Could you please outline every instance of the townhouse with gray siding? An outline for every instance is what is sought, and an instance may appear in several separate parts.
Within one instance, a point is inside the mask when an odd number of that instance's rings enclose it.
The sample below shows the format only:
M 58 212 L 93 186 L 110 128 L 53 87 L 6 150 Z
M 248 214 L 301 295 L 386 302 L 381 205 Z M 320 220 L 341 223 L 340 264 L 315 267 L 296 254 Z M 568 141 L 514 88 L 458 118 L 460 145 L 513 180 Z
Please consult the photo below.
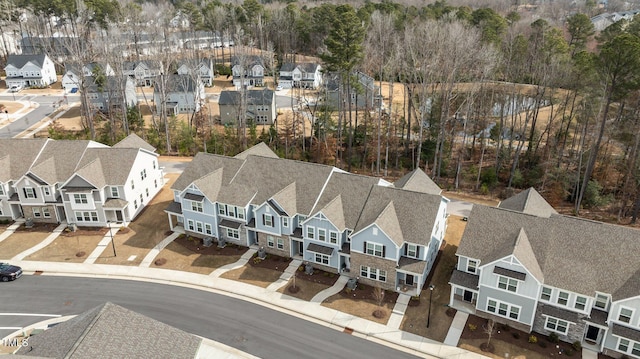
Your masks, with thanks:
M 566 342 L 580 341 L 583 347 L 615 357 L 625 356 L 640 358 L 640 234 L 637 230 L 558 214 L 534 189 L 531 188 L 502 202 L 496 207 L 474 205 L 457 252 L 458 262 L 450 280 L 451 290 L 450 306 L 529 332 L 533 331 L 547 335 L 553 333 Z
M 222 246 L 229 242 L 245 246 L 256 246 L 278 256 L 300 258 L 317 268 L 357 278 L 364 283 L 413 295 L 419 294 L 440 248 L 446 227 L 446 205 L 448 201 L 440 195 L 440 189 L 420 170 L 412 172 L 394 184 L 381 179 L 348 173 L 331 166 L 278 158 L 265 144 L 261 143 L 234 157 L 198 153 L 172 187 L 175 199 L 166 210 L 171 228 L 180 225 L 192 236 L 211 239 Z

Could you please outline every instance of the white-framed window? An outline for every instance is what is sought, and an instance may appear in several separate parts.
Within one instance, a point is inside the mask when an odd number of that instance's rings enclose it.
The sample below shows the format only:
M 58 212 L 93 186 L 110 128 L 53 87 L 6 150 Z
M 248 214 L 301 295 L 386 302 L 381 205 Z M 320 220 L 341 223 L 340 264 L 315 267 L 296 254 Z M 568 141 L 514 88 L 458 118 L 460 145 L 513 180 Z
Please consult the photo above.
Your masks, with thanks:
M 141 180 L 143 181 L 146 177 L 146 169 L 143 169 L 140 174 L 141 176 Z
M 147 188 L 145 188 L 146 197 L 149 197 L 149 189 Z
M 626 323 L 630 323 L 633 315 L 633 309 L 621 307 L 620 310 L 618 317 L 618 321 Z
M 277 238 L 276 242 L 277 248 L 282 250 L 283 248 L 284 250 L 284 240 L 281 238 Z
M 0 195 L 5 195 L 4 186 L 0 184 Z
M 284 228 L 288 228 L 289 226 L 289 218 L 287 217 L 282 217 L 282 225 Z
M 154 188 L 157 188 L 157 181 L 158 180 L 154 179 Z
M 520 307 L 493 299 L 487 299 L 487 311 L 503 317 L 511 319 L 518 320 L 521 309 Z
M 135 189 L 135 186 L 133 178 L 131 181 L 131 188 L 132 190 Z
M 545 327 L 546 329 L 555 332 L 565 335 L 567 334 L 569 326 L 569 324 L 567 321 L 552 317 L 548 317 L 546 318 Z
M 473 259 L 468 259 L 467 262 L 467 272 L 475 274 L 477 271 L 478 261 Z
M 640 344 L 639 342 L 635 342 L 632 347 L 631 354 L 636 356 L 640 356 Z
M 200 233 L 203 233 L 203 223 L 198 221 L 196 223 L 196 231 Z
M 586 307 L 587 302 L 587 298 L 582 296 L 577 296 L 575 301 L 574 308 L 580 310 L 584 310 Z
M 42 214 L 44 218 L 51 218 L 51 214 L 49 208 L 47 207 L 42 207 Z
M 86 204 L 88 203 L 88 199 L 86 194 L 75 194 L 73 195 L 74 199 L 74 202 L 77 204 Z
M 187 219 L 188 230 L 193 231 L 195 231 L 195 223 L 194 221 L 189 219 L 188 221 Z
M 415 258 L 417 257 L 418 247 L 416 244 L 407 243 L 407 256 L 410 257 Z
M 137 209 L 138 207 L 137 200 L 134 199 L 134 209 Z
M 512 292 L 517 292 L 518 282 L 516 279 L 505 277 L 503 276 L 499 276 L 498 285 L 499 288 L 505 290 Z
M 273 248 L 275 244 L 275 241 L 273 236 L 269 235 L 267 235 L 267 246 L 271 248 Z
M 338 233 L 334 231 L 330 231 L 329 234 L 330 239 L 330 243 L 336 244 L 338 241 Z
M 142 193 L 141 192 L 139 196 L 140 198 L 140 203 L 142 206 L 144 198 Z
M 238 239 L 239 237 L 239 231 L 235 229 L 233 229 L 227 228 L 227 235 L 229 238 L 233 238 Z
M 375 280 L 381 281 L 382 282 L 386 282 L 386 271 L 366 266 L 362 266 L 360 267 L 361 271 L 361 276 Z
M 44 195 L 49 196 L 50 196 L 50 191 L 49 187 L 45 187 L 47 186 L 43 187 Z
M 604 310 L 607 310 L 608 304 L 609 299 L 608 296 L 601 294 L 597 293 L 595 298 L 594 305 L 594 307 Z
M 236 207 L 236 214 L 238 219 L 245 219 L 244 210 L 244 208 Z
M 326 230 L 321 228 L 318 228 L 318 240 L 322 241 L 326 241 Z
M 203 206 L 202 202 L 192 201 L 191 202 L 191 210 L 197 212 L 203 212 Z
M 263 214 L 263 222 L 264 226 L 269 227 L 274 227 L 273 220 L 273 215 Z
M 24 190 L 25 197 L 29 199 L 33 199 L 37 197 L 36 196 L 35 189 L 31 187 L 25 187 Z
M 564 305 L 566 306 L 568 302 L 569 297 L 569 293 L 567 292 L 560 291 L 558 295 L 557 304 Z
M 153 168 L 155 171 L 156 167 L 156 162 L 154 159 L 153 164 Z
M 546 301 L 550 301 L 552 293 L 552 288 L 548 287 L 542 287 L 541 295 L 540 299 Z
M 79 222 L 96 222 L 98 221 L 98 217 L 97 212 L 91 212 L 87 211 L 83 212 L 77 211 L 75 213 L 76 221 Z
M 314 259 L 316 263 L 327 265 L 329 264 L 329 256 L 327 255 L 322 254 L 318 253 L 315 253 L 315 255 Z
M 307 238 L 312 239 L 314 239 L 315 235 L 315 227 L 311 226 L 307 226 Z
M 622 352 L 627 353 L 629 349 L 630 343 L 630 341 L 626 339 L 620 338 L 619 339 L 617 349 Z
M 38 218 L 42 217 L 41 216 L 40 209 L 38 208 L 32 208 L 33 217 Z
M 118 187 L 114 186 L 111 186 L 110 189 L 111 193 L 111 197 L 118 198 L 119 196 L 119 194 Z
M 226 208 L 224 204 L 218 204 L 218 208 L 220 216 L 221 215 L 226 215 Z
M 366 254 L 367 254 L 379 257 L 384 257 L 384 246 L 381 244 L 369 242 L 367 242 L 366 245 Z
M 209 235 L 213 234 L 212 233 L 212 228 L 211 224 L 207 223 L 205 223 L 205 233 Z

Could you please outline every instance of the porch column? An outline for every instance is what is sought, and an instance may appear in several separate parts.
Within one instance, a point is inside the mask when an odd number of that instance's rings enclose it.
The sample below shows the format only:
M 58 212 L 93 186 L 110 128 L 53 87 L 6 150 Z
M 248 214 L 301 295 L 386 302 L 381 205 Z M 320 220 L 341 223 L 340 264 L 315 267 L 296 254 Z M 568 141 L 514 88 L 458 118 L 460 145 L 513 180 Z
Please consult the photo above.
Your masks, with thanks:
M 450 297 L 449 306 L 452 307 L 453 305 L 453 303 L 455 292 L 456 287 L 452 286 L 451 287 L 450 293 Z
M 173 226 L 171 213 L 167 213 L 170 226 L 170 230 L 174 231 L 173 230 L 174 228 Z

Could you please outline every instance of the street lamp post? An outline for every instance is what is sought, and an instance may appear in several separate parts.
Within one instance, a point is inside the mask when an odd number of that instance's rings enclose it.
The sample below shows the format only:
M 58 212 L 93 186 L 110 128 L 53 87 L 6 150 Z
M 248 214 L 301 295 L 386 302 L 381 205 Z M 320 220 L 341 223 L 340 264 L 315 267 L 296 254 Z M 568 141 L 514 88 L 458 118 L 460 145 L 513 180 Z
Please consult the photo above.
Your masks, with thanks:
M 427 328 L 429 328 L 430 324 L 430 314 L 431 310 L 432 298 L 433 291 L 435 287 L 434 285 L 429 285 L 430 294 L 429 297 L 429 304 L 428 313 Z
M 111 227 L 111 222 L 109 219 L 107 222 L 109 228 L 109 232 L 111 239 L 112 246 L 114 257 L 117 257 L 114 241 L 112 232 Z

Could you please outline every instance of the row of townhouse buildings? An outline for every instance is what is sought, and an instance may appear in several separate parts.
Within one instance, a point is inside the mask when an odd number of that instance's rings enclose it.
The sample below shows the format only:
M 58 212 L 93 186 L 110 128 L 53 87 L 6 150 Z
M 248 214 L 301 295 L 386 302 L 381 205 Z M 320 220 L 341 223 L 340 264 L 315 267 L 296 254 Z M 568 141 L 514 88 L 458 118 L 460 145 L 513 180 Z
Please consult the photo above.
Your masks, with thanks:
M 160 190 L 164 183 L 163 172 L 159 166 L 155 149 L 133 133 L 112 147 L 91 141 L 76 140 L 26 139 L 0 139 L 0 218 L 14 220 L 21 217 L 30 218 L 35 222 L 52 223 L 74 223 L 79 226 L 104 226 L 109 222 L 127 223 L 133 220 Z
M 560 339 L 572 343 L 578 341 L 584 347 L 616 357 L 626 356 L 640 359 L 640 232 L 635 229 L 602 223 L 559 214 L 532 188 L 503 201 L 496 207 L 474 205 L 457 252 L 457 266 L 450 279 L 451 291 L 450 306 L 529 332 L 558 335 Z
M 375 178 L 348 173 L 331 166 L 278 158 L 265 144 L 259 144 L 234 157 L 199 153 L 172 186 L 174 200 L 166 210 L 171 228 L 181 224 L 189 235 L 201 238 L 211 238 L 220 244 L 233 243 L 244 246 L 258 245 L 267 252 L 281 256 L 300 258 L 318 268 L 359 278 L 360 282 L 410 294 L 419 294 L 437 255 L 446 229 L 446 208 L 448 201 L 440 195 L 441 190 L 420 169 L 411 173 L 394 183 Z

